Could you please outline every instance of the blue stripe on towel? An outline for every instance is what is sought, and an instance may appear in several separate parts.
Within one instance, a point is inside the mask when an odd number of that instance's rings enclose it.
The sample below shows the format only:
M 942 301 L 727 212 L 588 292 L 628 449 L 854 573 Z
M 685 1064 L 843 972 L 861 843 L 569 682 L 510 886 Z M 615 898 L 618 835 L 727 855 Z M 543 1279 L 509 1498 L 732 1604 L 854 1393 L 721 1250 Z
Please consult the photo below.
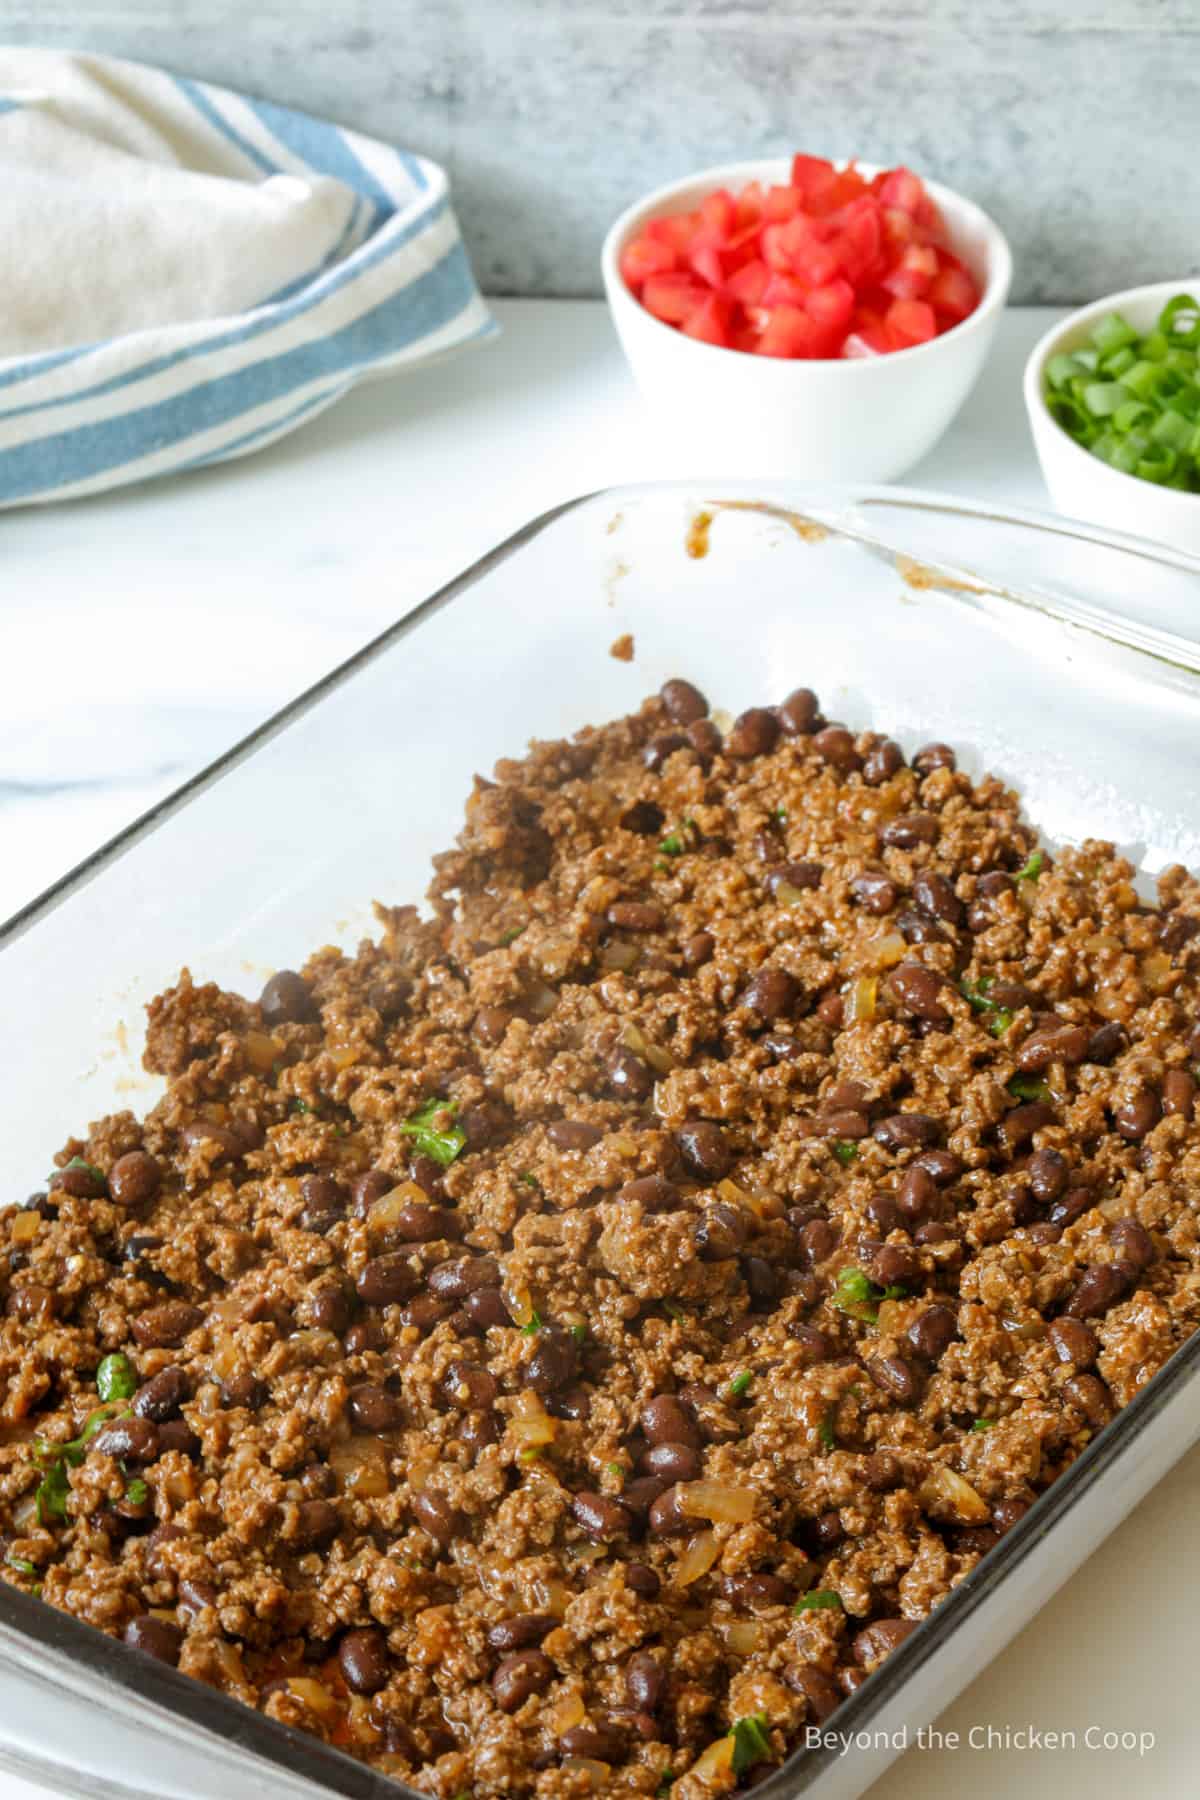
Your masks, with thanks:
M 449 198 L 443 195 L 432 209 L 418 218 L 389 228 L 369 247 L 365 247 L 338 270 L 317 278 L 297 296 L 274 306 L 257 310 L 238 325 L 161 356 L 90 386 L 40 402 L 0 410 L 0 422 L 49 411 L 87 399 L 101 399 L 126 387 L 213 352 L 266 335 L 323 304 L 327 298 L 351 285 L 411 242 L 449 209 Z
M 177 88 L 190 102 L 196 111 L 216 130 L 230 142 L 253 164 L 268 176 L 281 172 L 278 164 L 272 161 L 256 146 L 250 143 L 221 113 L 200 84 L 186 77 L 174 76 L 173 80 Z
M 151 405 L 0 452 L 0 495 L 11 502 L 45 490 L 90 480 L 176 441 L 182 442 L 282 397 L 321 377 L 356 371 L 393 355 L 443 326 L 473 303 L 476 289 L 463 247 L 457 242 L 433 268 L 343 329 Z
M 387 190 L 355 153 L 339 129 L 266 101 L 250 100 L 246 103 L 277 140 L 315 171 L 340 180 L 374 202 L 378 215 L 387 216 L 396 210 L 398 197 Z

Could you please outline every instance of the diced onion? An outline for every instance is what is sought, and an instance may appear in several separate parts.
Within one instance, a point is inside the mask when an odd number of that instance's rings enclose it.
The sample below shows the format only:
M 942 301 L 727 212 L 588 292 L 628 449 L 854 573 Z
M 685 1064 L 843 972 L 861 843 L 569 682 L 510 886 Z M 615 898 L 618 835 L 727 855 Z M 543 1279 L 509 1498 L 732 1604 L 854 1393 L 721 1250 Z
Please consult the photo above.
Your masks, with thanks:
M 557 1618 L 564 1616 L 573 1597 L 569 1589 L 562 1582 L 548 1581 L 540 1578 L 532 1584 L 532 1601 L 537 1610 L 550 1614 Z
M 358 1498 L 378 1497 L 389 1492 L 388 1449 L 378 1437 L 363 1435 L 331 1447 L 328 1460 L 344 1491 Z
M 531 1291 L 525 1283 L 513 1284 L 507 1282 L 501 1286 L 501 1297 L 508 1312 L 515 1325 L 523 1327 L 532 1323 L 535 1311 Z M 525 1400 L 525 1394 L 520 1399 Z
M 878 978 L 874 976 L 860 976 L 852 984 L 844 1002 L 844 1020 L 846 1024 L 869 1021 L 875 1017 L 878 989 Z
M 31 1242 L 39 1234 L 42 1222 L 40 1214 L 35 1211 L 20 1211 L 12 1220 L 10 1228 L 11 1241 L 15 1244 L 25 1244 Z
M 775 887 L 773 897 L 777 904 L 788 906 L 794 906 L 801 903 L 804 898 L 804 891 L 785 880 L 780 880 Z
M 622 1033 L 622 1044 L 632 1053 L 643 1059 L 660 1074 L 668 1074 L 674 1066 L 673 1060 L 668 1052 L 645 1037 L 644 1033 L 635 1024 L 627 1024 Z
M 338 1703 L 328 1689 L 314 1679 L 302 1676 L 290 1676 L 287 1683 L 289 1691 L 321 1716 L 330 1716 L 338 1710 Z
M 222 1676 L 229 1685 L 236 1686 L 244 1684 L 246 1678 L 241 1653 L 236 1646 L 223 1639 L 209 1640 L 213 1660 L 219 1666 Z
M 639 946 L 628 942 L 615 942 L 606 946 L 600 951 L 598 959 L 602 968 L 608 971 L 629 972 L 636 964 L 640 954 Z
M 428 1194 L 414 1181 L 403 1181 L 371 1204 L 368 1214 L 368 1228 L 373 1231 L 382 1232 L 393 1229 L 402 1215 L 404 1208 L 411 1204 L 428 1206 Z
M 243 1036 L 242 1043 L 245 1056 L 251 1067 L 262 1075 L 268 1073 L 279 1056 L 281 1047 L 273 1037 L 266 1033 L 256 1030 L 250 1030 Z
M 943 1465 L 934 1465 L 918 1491 L 918 1497 L 923 1508 L 930 1516 L 967 1524 L 982 1524 L 990 1522 L 991 1515 L 989 1507 L 974 1488 L 958 1472 Z
M 727 1645 L 735 1654 L 748 1656 L 758 1649 L 762 1642 L 762 1626 L 753 1620 L 734 1620 L 728 1626 L 724 1634 Z
M 1151 993 L 1159 995 L 1167 992 L 1172 984 L 1173 974 L 1171 958 L 1161 952 L 1153 952 L 1142 958 L 1141 965 L 1141 975 L 1144 984 Z
M 567 1757 L 561 1765 L 563 1772 L 573 1771 L 584 1775 L 588 1778 L 593 1789 L 598 1790 L 607 1782 L 611 1772 L 611 1765 L 593 1758 L 579 1757 Z
M 339 1047 L 330 1049 L 329 1054 L 331 1060 L 340 1071 L 350 1067 L 358 1060 L 359 1050 L 355 1047 Z
M 544 984 L 539 984 L 526 996 L 526 1005 L 535 1018 L 543 1019 L 549 1016 L 557 1005 L 559 996 L 556 990 Z
M 558 1700 L 547 1710 L 547 1723 L 551 1731 L 558 1736 L 582 1722 L 586 1716 L 586 1709 L 581 1694 L 577 1691 L 569 1691 Z
M 708 1572 L 716 1561 L 719 1554 L 719 1547 L 714 1533 L 710 1531 L 701 1531 L 691 1538 L 685 1548 L 677 1566 L 674 1579 L 677 1586 L 684 1587 L 689 1586 Z
M 679 1485 L 679 1506 L 685 1516 L 703 1518 L 716 1523 L 746 1523 L 754 1516 L 756 1496 L 753 1490 L 738 1488 L 726 1483 L 713 1480 L 699 1480 Z
M 729 1179 L 724 1177 L 717 1185 L 717 1193 L 723 1201 L 735 1206 L 748 1206 L 750 1202 L 750 1196 L 748 1192 Z
M 906 941 L 899 933 L 890 932 L 881 935 L 870 941 L 866 947 L 868 959 L 871 966 L 877 969 L 890 968 L 903 960 L 908 948 Z
M 710 1780 L 731 1773 L 734 1743 L 732 1734 L 728 1734 L 709 1745 L 693 1764 L 690 1774 L 701 1780 Z

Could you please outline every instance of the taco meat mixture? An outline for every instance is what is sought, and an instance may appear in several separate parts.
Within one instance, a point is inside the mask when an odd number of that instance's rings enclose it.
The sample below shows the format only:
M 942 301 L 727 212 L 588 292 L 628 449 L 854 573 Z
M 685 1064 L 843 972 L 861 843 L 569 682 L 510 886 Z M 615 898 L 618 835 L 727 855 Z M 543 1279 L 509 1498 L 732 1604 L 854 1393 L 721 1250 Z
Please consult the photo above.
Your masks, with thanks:
M 533 750 L 476 783 L 456 847 L 436 859 L 431 918 L 398 905 L 353 957 L 326 947 L 248 1000 L 188 974 L 150 1005 L 147 1066 L 167 1079 L 164 1097 L 143 1121 L 121 1111 L 65 1144 L 47 1187 L 0 1216 L 0 1559 L 5 1579 L 178 1669 L 439 1797 L 710 1796 L 757 1782 L 857 1690 L 1185 1341 L 1200 1319 L 1197 1233 L 1200 886 L 1177 866 L 1161 875 L 1157 908 L 1139 901 L 1132 865 L 1101 841 L 1049 854 L 999 780 L 967 778 L 945 744 L 917 751 L 825 721 L 807 688 L 720 728 L 696 688 L 674 679 L 633 716 Z

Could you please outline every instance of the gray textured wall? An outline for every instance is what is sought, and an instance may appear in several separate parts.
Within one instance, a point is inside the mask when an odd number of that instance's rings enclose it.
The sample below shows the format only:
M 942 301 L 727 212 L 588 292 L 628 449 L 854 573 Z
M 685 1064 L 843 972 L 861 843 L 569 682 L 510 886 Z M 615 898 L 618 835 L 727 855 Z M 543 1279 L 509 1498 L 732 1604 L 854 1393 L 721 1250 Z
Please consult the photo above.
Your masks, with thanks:
M 831 0 L 822 8 L 796 0 L 607 0 L 178 0 L 77 0 L 19 5 L 0 0 L 0 33 L 10 41 L 74 45 L 153 61 L 315 111 L 422 150 L 448 166 L 480 280 L 493 293 L 591 294 L 597 291 L 597 250 L 607 221 L 642 190 L 708 163 L 796 148 L 906 162 L 972 194 L 1007 228 L 1016 254 L 1016 299 L 1067 301 L 1200 268 L 1200 0 L 973 0 Z

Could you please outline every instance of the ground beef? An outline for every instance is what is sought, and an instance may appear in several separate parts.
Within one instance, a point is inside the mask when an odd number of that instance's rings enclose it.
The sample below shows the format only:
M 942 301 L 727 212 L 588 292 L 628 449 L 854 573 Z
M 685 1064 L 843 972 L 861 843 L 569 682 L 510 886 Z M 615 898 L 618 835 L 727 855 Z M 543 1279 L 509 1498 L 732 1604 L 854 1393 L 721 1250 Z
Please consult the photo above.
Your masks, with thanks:
M 600 1788 L 697 1800 L 760 1776 L 876 1669 L 1194 1330 L 1200 1316 L 1195 1099 L 1200 886 L 1173 868 L 1149 907 L 1111 844 L 1040 849 L 1011 792 L 990 776 L 972 784 L 943 744 L 916 752 L 824 720 L 806 689 L 719 728 L 696 689 L 674 680 L 634 716 L 533 750 L 475 785 L 457 847 L 437 859 L 431 913 L 380 908 L 380 936 L 349 958 L 327 947 L 247 1001 L 188 975 L 151 1004 L 147 1062 L 168 1084 L 144 1122 L 119 1113 L 65 1145 L 48 1188 L 0 1216 L 1 1503 L 6 1580 L 433 1795 L 581 1797 Z

